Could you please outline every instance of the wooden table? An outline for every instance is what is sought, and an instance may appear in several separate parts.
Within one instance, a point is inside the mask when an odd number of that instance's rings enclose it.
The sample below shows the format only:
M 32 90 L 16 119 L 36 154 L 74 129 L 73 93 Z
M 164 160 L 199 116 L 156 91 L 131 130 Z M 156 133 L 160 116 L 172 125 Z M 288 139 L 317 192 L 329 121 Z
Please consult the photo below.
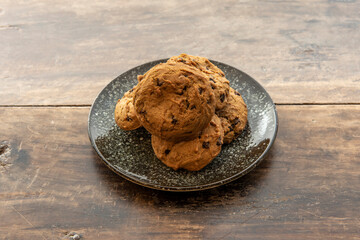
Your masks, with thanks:
M 355 0 L 301 1 L 149 1 L 55 1 L 36 0 L 22 1 L 0 0 L 0 239 L 256 239 L 360 239 L 360 2 Z M 251 173 L 240 179 L 224 186 L 202 192 L 178 193 L 163 192 L 140 187 L 116 175 L 101 162 L 90 145 L 87 133 L 87 120 L 89 109 L 98 92 L 111 80 L 128 69 L 149 61 L 183 53 L 203 56 L 232 65 L 248 73 L 265 87 L 277 105 L 280 124 L 277 139 L 267 159 Z

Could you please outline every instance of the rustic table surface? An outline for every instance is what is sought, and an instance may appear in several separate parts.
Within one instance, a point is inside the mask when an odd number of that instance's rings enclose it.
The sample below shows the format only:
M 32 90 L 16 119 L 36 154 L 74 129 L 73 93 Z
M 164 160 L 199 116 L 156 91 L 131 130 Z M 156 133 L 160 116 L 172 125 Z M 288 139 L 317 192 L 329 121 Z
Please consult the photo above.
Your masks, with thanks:
M 22 1 L 0 0 L 0 239 L 360 239 L 360 2 L 355 0 L 277 1 L 174 1 L 110 1 L 34 0 Z M 227 185 L 206 191 L 186 193 L 163 192 L 138 186 L 116 175 L 103 164 L 90 145 L 87 133 L 87 119 L 90 107 L 97 94 L 107 83 L 126 70 L 149 61 L 176 55 L 183 52 L 203 56 L 229 64 L 246 72 L 263 85 L 275 101 L 279 117 L 279 129 L 277 139 L 267 158 L 251 173 Z

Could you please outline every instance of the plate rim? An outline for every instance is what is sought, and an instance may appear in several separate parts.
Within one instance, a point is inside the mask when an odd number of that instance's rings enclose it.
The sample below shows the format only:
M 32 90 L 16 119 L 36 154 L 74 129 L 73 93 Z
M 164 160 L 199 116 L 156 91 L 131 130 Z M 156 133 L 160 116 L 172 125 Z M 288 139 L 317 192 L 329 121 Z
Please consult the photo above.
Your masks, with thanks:
M 269 94 L 262 85 L 249 75 L 241 70 L 238 69 L 228 64 L 224 63 L 214 60 L 208 59 L 216 65 L 219 63 L 227 66 L 241 72 L 244 76 L 245 75 L 255 83 L 266 94 L 267 94 L 271 102 L 271 104 L 274 110 L 274 116 L 275 124 L 274 133 L 267 147 L 258 158 L 247 167 L 247 168 L 240 172 L 222 180 L 207 184 L 191 186 L 176 187 L 174 186 L 164 186 L 157 184 L 147 184 L 140 181 L 127 175 L 117 168 L 111 164 L 109 162 L 102 154 L 95 143 L 95 142 L 90 130 L 90 120 L 92 113 L 94 110 L 94 105 L 95 103 L 106 88 L 116 79 L 120 78 L 129 72 L 133 71 L 137 68 L 156 62 L 160 63 L 168 60 L 169 58 L 162 59 L 151 61 L 134 67 L 124 72 L 112 80 L 98 93 L 93 102 L 90 108 L 88 116 L 88 136 L 91 144 L 94 149 L 100 158 L 105 164 L 109 168 L 115 173 L 129 181 L 139 185 L 145 187 L 157 190 L 175 192 L 188 192 L 205 190 L 221 186 L 236 180 L 240 178 L 245 175 L 251 171 L 263 161 L 269 152 L 276 139 L 278 131 L 278 124 L 279 126 L 278 115 L 276 105 Z

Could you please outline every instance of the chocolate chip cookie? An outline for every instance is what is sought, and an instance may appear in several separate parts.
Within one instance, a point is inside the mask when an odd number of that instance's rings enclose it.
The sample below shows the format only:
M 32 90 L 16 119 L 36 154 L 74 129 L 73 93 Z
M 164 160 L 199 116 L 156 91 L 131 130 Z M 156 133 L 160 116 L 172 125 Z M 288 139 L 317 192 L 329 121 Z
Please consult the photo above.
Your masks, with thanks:
M 176 63 L 163 63 L 155 66 L 146 73 L 136 87 L 134 99 L 134 105 L 137 116 L 140 122 L 151 134 L 168 141 L 181 141 L 195 138 L 209 123 L 215 111 L 215 102 L 213 90 L 210 84 L 209 76 L 195 68 L 184 64 L 175 62 Z
M 224 108 L 215 113 L 220 117 L 223 129 L 224 129 L 224 143 L 229 143 L 235 139 L 242 131 L 245 127 L 247 122 L 247 108 L 245 103 L 243 99 L 240 94 L 235 89 L 230 88 L 230 92 L 229 96 L 228 103 Z
M 182 55 L 171 57 L 168 61 L 168 63 L 177 62 L 192 66 L 198 69 L 209 76 L 210 83 L 213 90 L 215 96 L 216 110 L 219 110 L 226 106 L 227 100 L 229 93 L 229 81 L 225 78 L 225 74 L 216 66 L 212 63 L 206 58 L 202 57 L 189 55 L 185 54 L 180 54 Z M 140 82 L 141 76 L 137 78 Z
M 125 93 L 123 97 L 120 99 L 118 101 L 115 108 L 115 120 L 117 124 L 121 129 L 126 130 L 133 130 L 140 127 L 142 125 L 141 124 L 138 119 L 133 105 L 134 89 L 134 88 Z
M 223 131 L 220 119 L 215 114 L 208 125 L 194 140 L 178 142 L 177 143 L 164 140 L 152 134 L 152 146 L 157 157 L 165 164 L 175 170 L 182 168 L 192 171 L 197 171 L 201 169 L 211 162 L 220 152 L 223 141 Z

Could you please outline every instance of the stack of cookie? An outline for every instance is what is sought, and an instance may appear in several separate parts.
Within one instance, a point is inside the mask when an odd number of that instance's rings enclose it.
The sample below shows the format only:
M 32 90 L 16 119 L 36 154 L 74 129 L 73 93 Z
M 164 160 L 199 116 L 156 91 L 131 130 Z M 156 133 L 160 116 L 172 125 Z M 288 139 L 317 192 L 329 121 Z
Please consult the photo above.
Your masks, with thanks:
M 132 89 L 125 93 L 123 97 L 119 99 L 115 109 L 115 121 L 122 130 L 132 130 L 142 126 L 152 134 L 152 146 L 157 157 L 166 165 L 176 170 L 182 168 L 192 171 L 200 170 L 208 164 L 220 153 L 222 145 L 229 143 L 239 135 L 247 123 L 247 108 L 240 94 L 229 86 L 229 82 L 222 71 L 206 58 L 183 54 L 170 58 L 167 62 L 156 65 L 143 75 L 138 76 L 139 83 Z

